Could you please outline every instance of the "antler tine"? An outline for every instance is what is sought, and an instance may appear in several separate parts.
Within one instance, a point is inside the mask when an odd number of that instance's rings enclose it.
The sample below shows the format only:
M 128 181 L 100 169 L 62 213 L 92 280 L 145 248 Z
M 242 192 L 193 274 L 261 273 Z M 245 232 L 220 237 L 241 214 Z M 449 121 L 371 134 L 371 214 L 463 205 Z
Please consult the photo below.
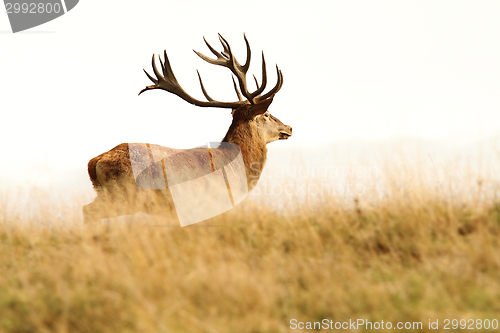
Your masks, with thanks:
M 244 33 L 244 38 L 246 46 L 247 51 L 247 55 L 245 63 L 243 66 L 241 66 L 240 70 L 245 73 L 248 71 L 250 65 L 251 55 L 251 51 L 248 40 L 247 39 L 245 34 Z
M 217 35 L 219 36 L 219 40 L 221 43 L 224 49 L 224 50 L 222 53 L 223 57 L 224 55 L 226 59 L 231 60 L 233 59 L 233 56 L 228 42 L 222 37 L 220 33 Z
M 203 35 L 203 39 L 205 43 L 212 53 L 218 57 L 216 58 L 220 58 L 222 57 L 220 53 L 213 48 L 208 42 L 204 36 Z
M 148 77 L 153 83 L 157 84 L 158 82 L 158 80 L 154 79 L 144 68 L 143 70 Z M 154 63 L 154 54 L 153 57 L 152 63 Z M 144 89 L 138 94 L 142 93 L 142 91 L 146 90 L 146 88 Z
M 161 60 L 161 58 L 159 55 L 158 57 L 162 66 L 163 75 L 166 77 L 167 76 L 171 73 L 171 75 L 175 80 L 175 76 L 171 68 L 171 66 L 169 60 L 167 56 L 166 50 L 164 50 L 164 64 Z
M 204 95 L 208 101 L 214 101 L 208 94 L 205 89 L 202 81 L 201 76 L 198 70 L 197 69 L 197 73 L 198 75 L 201 88 Z
M 241 100 L 242 102 L 242 97 L 238 89 L 233 75 L 231 75 L 235 91 L 236 91 L 237 96 L 240 102 Z
M 254 80 L 257 88 L 259 88 L 259 85 L 255 75 L 253 75 Z
M 143 70 L 148 77 L 155 85 L 148 86 L 140 91 L 138 95 L 142 94 L 143 92 L 148 90 L 155 89 L 158 85 L 159 79 L 158 79 L 154 79 L 144 68 Z M 158 76 L 156 73 L 158 72 L 156 68 L 155 61 L 155 56 L 153 53 L 152 60 L 152 64 L 153 70 L 158 78 Z
M 222 63 L 220 60 L 220 59 L 224 59 L 223 56 L 210 45 L 205 38 L 204 36 L 203 38 L 205 43 L 210 50 L 217 58 L 218 59 L 212 59 L 204 55 L 197 51 L 193 50 L 199 57 L 208 62 L 214 64 L 218 65 L 222 65 Z
M 253 99 L 261 94 L 264 90 L 267 84 L 267 73 L 265 60 L 263 51 L 262 54 L 262 84 L 259 86 L 254 74 L 254 78 L 257 86 L 257 90 L 252 93 L 251 94 L 252 99 Z
M 277 93 L 281 88 L 283 84 L 283 75 L 281 71 L 276 64 L 277 75 L 278 79 L 277 78 L 277 83 L 273 89 L 272 89 L 264 95 L 262 96 L 257 96 L 256 98 L 256 102 L 259 102 L 268 98 Z

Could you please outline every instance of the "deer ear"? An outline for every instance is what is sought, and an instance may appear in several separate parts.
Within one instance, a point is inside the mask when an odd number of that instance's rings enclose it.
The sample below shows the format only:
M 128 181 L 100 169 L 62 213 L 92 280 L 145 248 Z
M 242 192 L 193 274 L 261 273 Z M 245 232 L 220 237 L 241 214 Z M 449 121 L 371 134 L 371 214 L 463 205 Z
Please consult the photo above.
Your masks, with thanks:
M 248 111 L 249 116 L 254 117 L 261 114 L 265 113 L 272 102 L 274 97 L 274 95 L 269 98 L 259 102 L 256 104 L 251 106 Z

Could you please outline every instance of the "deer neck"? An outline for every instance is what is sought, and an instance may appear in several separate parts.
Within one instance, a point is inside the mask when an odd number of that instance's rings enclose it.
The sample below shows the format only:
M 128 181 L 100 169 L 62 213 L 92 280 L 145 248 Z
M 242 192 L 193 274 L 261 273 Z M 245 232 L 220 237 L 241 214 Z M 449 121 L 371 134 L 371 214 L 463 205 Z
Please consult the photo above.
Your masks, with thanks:
M 244 162 L 249 190 L 253 188 L 257 183 L 262 173 L 267 157 L 267 148 L 263 139 L 260 135 L 256 127 L 248 123 L 244 123 L 238 125 L 232 124 L 226 135 L 222 141 L 225 142 L 229 142 L 238 145 L 241 151 Z

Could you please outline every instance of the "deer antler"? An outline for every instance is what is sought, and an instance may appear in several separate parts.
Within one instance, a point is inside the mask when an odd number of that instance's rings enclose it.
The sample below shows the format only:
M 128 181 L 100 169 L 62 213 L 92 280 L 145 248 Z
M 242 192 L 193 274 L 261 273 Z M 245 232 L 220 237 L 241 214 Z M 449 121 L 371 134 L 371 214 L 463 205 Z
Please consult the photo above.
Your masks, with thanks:
M 166 52 L 164 50 L 164 62 L 159 58 L 163 75 L 161 75 L 156 66 L 154 54 L 152 60 L 152 66 L 156 79 L 151 76 L 148 72 L 144 70 L 149 79 L 155 84 L 148 86 L 140 91 L 139 95 L 145 91 L 155 89 L 162 89 L 172 93 L 180 97 L 190 103 L 202 107 L 211 107 L 230 108 L 234 109 L 245 104 L 254 104 L 270 97 L 279 91 L 283 83 L 283 75 L 276 65 L 278 81 L 275 87 L 263 96 L 260 95 L 265 89 L 267 82 L 266 64 L 263 52 L 262 55 L 262 82 L 260 87 L 254 75 L 257 88 L 254 92 L 250 93 L 247 88 L 246 75 L 250 65 L 251 53 L 250 47 L 247 39 L 244 34 L 244 38 L 247 49 L 247 58 L 244 65 L 240 65 L 232 53 L 228 42 L 219 34 L 219 39 L 224 49 L 222 53 L 217 52 L 204 38 L 205 43 L 217 59 L 212 59 L 196 51 L 194 51 L 198 56 L 209 63 L 229 68 L 238 80 L 239 86 L 242 94 L 248 100 L 243 100 L 235 82 L 233 76 L 233 82 L 239 101 L 233 102 L 222 102 L 212 99 L 208 94 L 204 86 L 200 75 L 197 70 L 202 91 L 207 101 L 201 101 L 192 97 L 184 91 L 178 82 L 171 68 Z

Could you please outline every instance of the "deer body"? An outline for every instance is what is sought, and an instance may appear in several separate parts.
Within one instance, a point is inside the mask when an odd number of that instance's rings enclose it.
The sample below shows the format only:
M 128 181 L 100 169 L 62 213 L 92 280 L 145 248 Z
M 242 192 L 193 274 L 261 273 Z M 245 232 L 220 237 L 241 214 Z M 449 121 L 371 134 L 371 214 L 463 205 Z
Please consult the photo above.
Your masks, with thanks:
M 206 43 L 210 50 L 217 56 L 216 60 L 207 57 L 195 51 L 202 58 L 211 63 L 229 68 L 237 78 L 241 92 L 247 98 L 243 101 L 233 78 L 234 85 L 239 101 L 230 103 L 215 101 L 207 94 L 200 77 L 201 88 L 208 101 L 198 101 L 187 94 L 178 83 L 170 67 L 166 52 L 164 54 L 164 63 L 160 59 L 163 75 L 158 71 L 153 57 L 152 64 L 156 79 L 146 73 L 155 84 L 147 87 L 140 92 L 155 89 L 163 89 L 177 95 L 192 104 L 203 107 L 212 107 L 231 108 L 233 120 L 222 142 L 238 145 L 242 155 L 248 190 L 253 188 L 259 179 L 267 157 L 267 143 L 286 138 L 292 135 L 290 126 L 285 125 L 279 120 L 271 115 L 267 109 L 273 100 L 274 95 L 281 87 L 283 80 L 281 72 L 277 68 L 278 82 L 274 88 L 263 96 L 261 95 L 267 82 L 265 63 L 263 55 L 263 75 L 262 82 L 255 92 L 249 93 L 246 84 L 246 72 L 249 66 L 250 50 L 247 39 L 247 60 L 244 66 L 240 65 L 232 54 L 228 43 L 219 35 L 225 52 L 219 53 Z M 161 189 L 146 189 L 137 185 L 137 175 L 134 176 L 132 163 L 141 163 L 135 156 L 131 156 L 131 144 L 123 143 L 114 148 L 90 160 L 88 166 L 89 175 L 98 197 L 91 203 L 83 207 L 84 221 L 89 222 L 105 218 L 132 214 L 142 211 L 147 214 L 160 215 L 171 215 L 174 208 L 171 191 L 168 185 L 172 179 Z M 158 156 L 164 156 L 170 159 L 169 167 L 175 171 L 181 179 L 196 178 L 196 174 L 211 164 L 213 172 L 221 172 L 214 169 L 213 159 L 226 159 L 231 152 L 223 145 L 215 149 L 203 149 L 199 148 L 182 150 L 147 144 L 148 149 L 154 150 Z

